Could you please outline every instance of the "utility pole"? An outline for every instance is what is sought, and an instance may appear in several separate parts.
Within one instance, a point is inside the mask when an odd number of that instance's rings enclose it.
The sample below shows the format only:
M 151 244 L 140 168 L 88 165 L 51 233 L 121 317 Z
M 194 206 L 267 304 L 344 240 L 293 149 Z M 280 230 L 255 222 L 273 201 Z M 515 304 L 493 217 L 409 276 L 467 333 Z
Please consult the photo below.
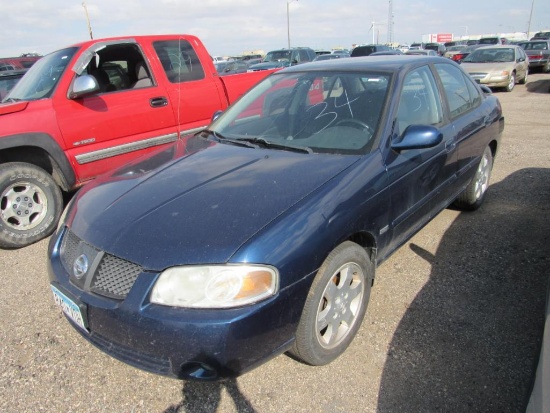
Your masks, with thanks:
M 390 45 L 393 43 L 393 1 L 389 0 L 389 8 L 388 19 L 387 40 Z
M 533 12 L 535 0 L 532 0 L 532 4 L 530 14 L 528 25 L 527 34 L 527 38 L 530 38 L 530 31 L 531 23 Z
M 94 40 L 93 39 L 93 37 L 92 30 L 88 13 L 87 7 L 85 2 L 82 2 L 82 5 L 85 11 L 87 22 L 88 29 L 90 37 L 90 39 Z

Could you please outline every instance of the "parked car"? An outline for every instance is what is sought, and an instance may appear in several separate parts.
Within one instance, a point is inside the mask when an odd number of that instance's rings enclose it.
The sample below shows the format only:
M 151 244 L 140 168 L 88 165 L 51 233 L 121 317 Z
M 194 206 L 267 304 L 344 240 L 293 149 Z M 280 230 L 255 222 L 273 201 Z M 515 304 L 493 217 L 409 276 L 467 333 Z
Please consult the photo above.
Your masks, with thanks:
M 545 413 L 550 411 L 550 282 L 546 294 L 546 304 L 544 316 L 544 325 L 541 337 L 541 348 L 533 385 L 526 410 L 526 413 Z
M 458 62 L 465 58 L 470 52 L 470 46 L 462 45 L 454 45 L 456 46 L 451 46 L 447 48 L 447 51 L 446 51 L 444 56 L 454 61 Z
M 370 54 L 369 56 L 395 55 L 402 55 L 404 54 L 401 50 L 397 49 L 391 49 L 391 50 L 375 52 Z
M 375 52 L 383 51 L 387 51 L 391 50 L 391 48 L 385 45 L 369 44 L 371 45 L 364 45 L 358 46 L 353 49 L 351 53 L 351 57 L 367 56 Z
M 246 73 L 248 69 L 249 65 L 247 61 L 235 60 L 227 62 L 223 69 L 219 72 L 222 75 L 228 75 L 242 73 Z
M 37 61 L 42 57 L 39 55 L 30 55 L 26 54 L 18 57 L 14 57 L 0 58 L 0 71 L 17 70 L 24 70 L 28 69 Z
M 457 46 L 466 45 L 466 41 L 464 40 L 459 40 L 457 41 L 453 41 L 445 42 L 444 45 L 447 49 L 448 48 L 452 46 Z
M 529 60 L 525 52 L 521 47 L 514 45 L 508 45 L 506 46 L 489 46 L 481 47 L 475 50 L 462 60 L 462 67 L 477 81 L 491 88 L 503 88 L 510 93 L 513 90 L 516 83 L 526 84 L 529 70 Z
M 438 55 L 434 50 L 426 49 L 409 49 L 403 54 L 408 55 L 414 55 L 433 56 L 438 56 Z
M 540 31 L 542 32 L 538 32 L 529 40 L 540 40 L 538 39 L 546 40 L 550 40 L 550 31 Z
M 424 49 L 426 43 L 422 42 L 413 42 L 409 47 L 409 49 L 416 50 L 420 49 Z
M 22 70 L 14 70 L 0 71 L 0 102 L 7 96 L 10 90 L 14 87 L 21 77 L 26 73 L 26 69 Z
M 466 45 L 469 46 L 475 45 L 479 44 L 479 39 L 469 39 L 471 40 L 467 40 Z
M 550 40 L 535 40 L 533 41 L 529 41 L 519 42 L 517 45 L 523 48 L 529 59 L 529 69 L 539 69 L 545 72 L 550 72 Z
M 451 202 L 458 208 L 477 209 L 484 201 L 505 121 L 496 95 L 485 93 L 456 63 L 441 57 L 388 56 L 384 58 L 339 59 L 291 67 L 275 72 L 250 90 L 202 132 L 179 139 L 170 148 L 88 183 L 74 196 L 48 248 L 48 264 L 53 296 L 75 329 L 103 351 L 135 367 L 176 378 L 211 380 L 240 375 L 286 350 L 309 365 L 326 365 L 343 353 L 357 333 L 367 308 L 376 267 Z
M 249 66 L 249 71 L 256 71 L 273 69 L 290 66 L 302 63 L 313 61 L 317 55 L 313 49 L 306 47 L 296 47 L 296 48 L 276 50 L 268 52 L 261 63 Z
M 427 43 L 424 47 L 424 49 L 433 50 L 440 56 L 443 56 L 445 53 L 447 49 L 446 48 L 443 44 L 437 43 Z
M 348 55 L 341 53 L 337 54 L 327 54 L 319 55 L 312 61 L 317 61 L 330 60 L 342 58 L 350 57 L 349 53 Z
M 510 44 L 509 40 L 503 37 L 494 36 L 492 37 L 486 37 L 480 38 L 477 44 L 484 45 L 484 46 L 489 45 L 503 45 Z

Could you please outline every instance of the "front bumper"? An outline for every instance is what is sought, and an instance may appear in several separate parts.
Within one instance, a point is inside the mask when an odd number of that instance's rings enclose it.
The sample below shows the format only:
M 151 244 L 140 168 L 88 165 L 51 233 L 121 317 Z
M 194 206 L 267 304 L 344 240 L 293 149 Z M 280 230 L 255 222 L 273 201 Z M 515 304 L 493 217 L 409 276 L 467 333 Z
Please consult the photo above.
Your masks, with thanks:
M 496 76 L 486 73 L 470 73 L 470 75 L 473 79 L 481 84 L 485 85 L 489 87 L 507 87 L 510 82 L 510 76 Z
M 117 359 L 140 369 L 158 374 L 181 379 L 215 380 L 240 375 L 288 349 L 292 344 L 311 278 L 307 277 L 289 287 L 279 291 L 277 295 L 260 303 L 235 309 L 186 309 L 156 305 L 149 302 L 150 292 L 159 274 L 144 271 L 139 274 L 129 292 L 123 300 L 107 297 L 76 287 L 60 260 L 60 238 L 51 240 L 50 245 L 48 270 L 51 284 L 65 294 L 80 307 L 87 322 L 86 331 L 71 322 L 84 338 L 106 353 Z

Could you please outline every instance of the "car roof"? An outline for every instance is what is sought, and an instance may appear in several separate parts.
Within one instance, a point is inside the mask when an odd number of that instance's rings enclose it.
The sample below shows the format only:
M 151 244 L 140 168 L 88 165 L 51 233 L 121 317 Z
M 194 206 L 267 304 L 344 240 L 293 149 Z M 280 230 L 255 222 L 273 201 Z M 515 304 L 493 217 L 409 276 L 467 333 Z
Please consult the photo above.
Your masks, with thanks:
M 429 63 L 447 63 L 456 64 L 447 58 L 437 56 L 386 55 L 385 56 L 363 57 L 358 57 L 346 59 L 334 59 L 307 63 L 286 68 L 277 73 L 285 73 L 311 71 L 364 71 L 399 72 L 403 70 L 407 71 L 413 67 Z

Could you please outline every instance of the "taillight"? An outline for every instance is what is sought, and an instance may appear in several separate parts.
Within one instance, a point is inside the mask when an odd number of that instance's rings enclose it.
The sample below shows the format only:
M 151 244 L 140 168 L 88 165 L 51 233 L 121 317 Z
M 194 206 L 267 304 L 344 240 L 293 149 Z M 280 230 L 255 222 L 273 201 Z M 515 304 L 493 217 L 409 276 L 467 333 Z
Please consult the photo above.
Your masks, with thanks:
M 464 55 L 465 54 L 461 54 L 459 53 L 452 56 L 452 58 L 453 61 L 458 61 L 463 59 Z

